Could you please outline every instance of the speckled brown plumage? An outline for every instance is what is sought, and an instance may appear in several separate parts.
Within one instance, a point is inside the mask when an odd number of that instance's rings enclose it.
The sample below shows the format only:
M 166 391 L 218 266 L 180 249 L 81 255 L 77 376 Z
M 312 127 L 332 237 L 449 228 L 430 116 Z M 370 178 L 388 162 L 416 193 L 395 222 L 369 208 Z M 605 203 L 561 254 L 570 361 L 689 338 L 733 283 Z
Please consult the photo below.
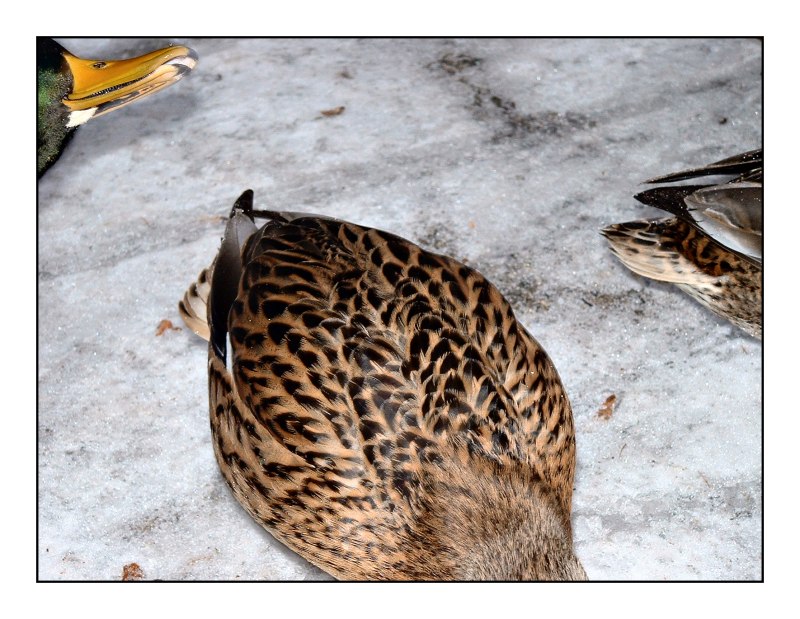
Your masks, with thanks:
M 280 541 L 339 579 L 578 579 L 586 576 L 573 552 L 570 519 L 575 450 L 571 409 L 557 373 L 547 354 L 516 320 L 511 307 L 495 287 L 476 271 L 450 258 L 430 253 L 398 236 L 340 221 L 302 215 L 277 215 L 255 234 L 249 229 L 247 193 L 234 212 L 212 274 L 209 295 L 209 356 L 210 413 L 214 447 L 220 468 L 240 503 Z M 238 273 L 226 260 L 238 252 L 224 248 L 235 237 L 242 267 L 237 290 L 227 312 L 219 308 L 217 296 L 230 297 L 217 273 Z M 198 320 L 196 296 L 202 287 L 188 292 L 181 313 Z M 229 332 L 233 369 L 227 369 L 221 330 Z M 225 325 L 213 317 L 227 315 Z
M 652 179 L 650 183 L 674 182 L 708 175 L 728 175 L 726 182 L 716 184 L 661 187 L 648 190 L 635 196 L 641 202 L 671 212 L 676 217 L 648 221 L 642 220 L 611 225 L 600 231 L 608 240 L 612 251 L 626 266 L 639 275 L 675 284 L 702 304 L 754 337 L 762 338 L 762 255 L 763 211 L 762 155 L 758 149 L 699 168 Z

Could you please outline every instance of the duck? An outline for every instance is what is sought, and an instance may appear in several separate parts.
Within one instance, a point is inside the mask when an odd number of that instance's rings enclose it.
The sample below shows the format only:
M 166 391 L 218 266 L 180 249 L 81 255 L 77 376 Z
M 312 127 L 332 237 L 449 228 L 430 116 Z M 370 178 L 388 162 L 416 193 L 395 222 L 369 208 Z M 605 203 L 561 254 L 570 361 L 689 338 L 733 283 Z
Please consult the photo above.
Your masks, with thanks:
M 701 184 L 683 184 L 655 187 L 634 196 L 639 202 L 669 212 L 673 217 L 614 224 L 600 230 L 612 251 L 623 264 L 638 275 L 674 284 L 710 310 L 754 338 L 762 339 L 763 209 L 763 150 L 755 149 L 710 164 L 657 177 L 644 182 L 661 185 L 711 176 L 724 177 L 717 182 Z
M 180 79 L 194 68 L 198 59 L 197 53 L 188 47 L 176 45 L 157 50 L 138 57 L 124 60 L 101 60 L 83 59 L 73 54 L 51 38 L 37 36 L 37 179 L 41 177 L 59 158 L 79 127 L 88 121 L 158 91 Z
M 233 206 L 217 256 L 188 289 L 177 307 L 185 323 L 208 343 L 209 410 L 213 450 L 222 475 L 242 507 L 278 541 L 339 580 L 586 580 L 586 573 L 573 548 L 571 517 L 575 456 L 575 436 L 570 402 L 552 360 L 518 320 L 504 296 L 480 272 L 449 257 L 431 252 L 394 234 L 332 218 L 300 213 L 253 210 L 253 190 L 246 190 Z M 268 220 L 259 229 L 254 218 Z

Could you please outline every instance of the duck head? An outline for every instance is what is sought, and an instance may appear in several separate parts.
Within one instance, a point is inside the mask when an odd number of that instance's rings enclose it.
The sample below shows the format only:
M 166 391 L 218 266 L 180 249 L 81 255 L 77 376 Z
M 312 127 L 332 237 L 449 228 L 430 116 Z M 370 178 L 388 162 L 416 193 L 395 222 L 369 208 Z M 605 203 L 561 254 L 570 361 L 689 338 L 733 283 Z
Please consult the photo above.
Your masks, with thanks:
M 198 55 L 186 46 L 172 46 L 154 51 L 135 58 L 120 60 L 83 59 L 73 54 L 52 39 L 39 37 L 37 41 L 37 170 L 40 177 L 58 158 L 76 129 L 90 119 L 107 113 L 169 86 L 194 68 Z

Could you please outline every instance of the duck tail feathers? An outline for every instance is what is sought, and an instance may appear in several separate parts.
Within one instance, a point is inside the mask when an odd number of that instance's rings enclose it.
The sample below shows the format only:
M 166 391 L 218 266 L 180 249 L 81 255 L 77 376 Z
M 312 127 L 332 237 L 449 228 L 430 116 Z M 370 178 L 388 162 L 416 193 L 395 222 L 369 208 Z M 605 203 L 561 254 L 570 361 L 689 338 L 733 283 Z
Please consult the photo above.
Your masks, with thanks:
M 196 281 L 189 286 L 178 306 L 179 312 L 185 324 L 195 333 L 206 341 L 210 340 L 210 332 L 207 314 L 207 306 L 211 285 L 211 266 L 202 270 Z
M 611 250 L 626 267 L 639 275 L 653 279 L 678 284 L 685 283 L 701 276 L 697 269 L 679 250 L 681 236 L 686 234 L 688 225 L 676 219 L 663 219 L 652 221 L 635 221 L 611 225 L 601 230 L 601 234 L 608 240 Z

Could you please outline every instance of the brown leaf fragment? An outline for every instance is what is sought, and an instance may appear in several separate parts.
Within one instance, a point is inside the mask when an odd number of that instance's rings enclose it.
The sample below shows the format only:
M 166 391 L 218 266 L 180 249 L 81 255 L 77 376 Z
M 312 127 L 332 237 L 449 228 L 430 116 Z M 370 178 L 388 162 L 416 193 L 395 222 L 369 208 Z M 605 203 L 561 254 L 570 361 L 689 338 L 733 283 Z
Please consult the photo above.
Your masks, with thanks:
M 181 327 L 175 327 L 171 321 L 167 319 L 164 319 L 158 324 L 156 332 L 156 336 L 161 336 L 165 331 L 170 330 L 181 330 Z
M 144 573 L 139 564 L 134 562 L 123 566 L 123 570 L 122 579 L 124 581 L 143 580 L 145 577 Z
M 321 115 L 328 117 L 337 116 L 341 114 L 345 111 L 345 106 L 338 106 L 338 107 L 326 110 L 321 111 Z
M 611 393 L 597 412 L 598 416 L 603 419 L 609 419 L 612 415 L 617 400 L 617 396 Z

